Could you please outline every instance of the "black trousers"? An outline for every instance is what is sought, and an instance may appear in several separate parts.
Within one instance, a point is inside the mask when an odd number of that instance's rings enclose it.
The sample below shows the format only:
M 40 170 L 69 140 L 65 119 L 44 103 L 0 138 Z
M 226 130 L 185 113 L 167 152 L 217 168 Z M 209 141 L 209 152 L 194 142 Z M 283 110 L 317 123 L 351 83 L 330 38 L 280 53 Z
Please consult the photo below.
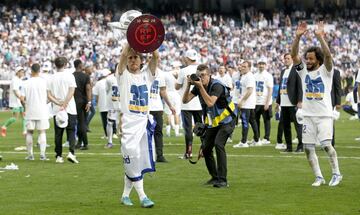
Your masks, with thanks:
M 194 122 L 202 122 L 202 112 L 201 110 L 197 111 L 185 110 L 181 110 L 182 123 L 183 125 L 185 138 L 186 148 L 185 153 L 191 153 L 191 149 L 193 140 L 192 121 L 192 117 L 194 118 Z
M 103 128 L 105 135 L 106 136 L 107 136 L 107 132 L 106 128 L 107 124 L 107 113 L 109 112 L 105 111 L 107 112 L 100 112 L 101 119 Z M 113 123 L 113 133 L 116 134 L 116 125 L 117 127 L 116 123 Z
M 153 115 L 154 119 L 156 122 L 156 128 L 155 126 L 154 136 L 155 146 L 157 158 L 163 157 L 163 131 L 162 133 L 163 125 L 163 111 L 150 111 L 150 114 Z
M 303 148 L 302 137 L 302 125 L 297 122 L 296 117 L 296 108 L 297 107 L 294 106 L 290 107 L 281 107 L 280 124 L 281 122 L 283 126 L 283 130 L 287 147 L 287 149 L 292 150 L 292 141 L 291 122 L 293 122 L 294 123 L 297 135 L 298 141 L 297 149 L 301 149 Z
M 269 140 L 270 140 L 271 120 L 270 122 L 272 115 L 272 106 L 270 105 L 268 110 L 265 111 L 264 109 L 264 105 L 256 105 L 255 110 L 255 115 L 257 126 L 258 124 L 259 135 L 260 137 L 260 118 L 262 115 L 265 129 L 265 132 L 264 139 Z
M 255 119 L 255 114 L 254 109 L 240 109 L 240 114 L 242 126 L 242 136 L 241 141 L 242 143 L 246 143 L 247 142 L 249 127 L 250 124 L 251 126 L 253 131 L 254 137 L 254 141 L 257 142 L 259 141 L 259 131 L 258 126 Z
M 85 110 L 86 103 L 76 103 L 77 115 L 77 128 L 78 144 L 84 143 L 82 144 L 85 146 L 89 145 L 88 144 L 87 131 L 87 114 Z
M 75 154 L 75 150 L 74 152 L 75 146 L 75 130 L 77 118 L 77 116 L 75 115 L 68 114 L 68 124 L 66 128 L 62 128 L 58 127 L 56 123 L 55 117 L 54 115 L 54 120 L 55 140 L 55 150 L 56 156 L 62 156 L 62 141 L 64 130 L 66 130 L 67 136 L 67 138 L 69 142 L 69 151 L 74 154 Z
M 203 148 L 202 148 L 206 166 L 210 175 L 221 182 L 227 182 L 227 157 L 225 147 L 227 140 L 232 133 L 235 127 L 235 120 L 231 121 L 233 122 L 213 128 L 208 128 L 205 133 L 202 139 Z M 215 159 L 213 153 L 213 149 L 215 146 L 216 158 L 216 164 Z

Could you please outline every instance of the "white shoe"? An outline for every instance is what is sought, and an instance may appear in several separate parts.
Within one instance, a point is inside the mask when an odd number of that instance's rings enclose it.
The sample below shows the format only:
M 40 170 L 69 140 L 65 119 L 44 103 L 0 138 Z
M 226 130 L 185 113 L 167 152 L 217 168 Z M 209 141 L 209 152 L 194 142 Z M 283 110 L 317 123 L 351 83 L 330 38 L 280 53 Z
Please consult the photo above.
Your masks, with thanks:
M 40 155 L 40 160 L 43 161 L 49 161 L 50 159 L 43 155 Z
M 358 120 L 358 116 L 356 115 L 352 116 L 348 119 L 351 120 Z
M 256 142 L 254 141 L 253 140 L 251 144 L 250 144 L 248 145 L 252 147 L 255 146 L 262 146 L 263 145 L 261 141 L 260 140 Z
M 282 143 L 277 143 L 275 147 L 275 149 L 281 150 L 286 149 L 286 145 Z
M 356 137 L 358 138 L 355 138 L 355 141 L 360 141 L 360 137 Z
M 113 134 L 113 139 L 118 139 L 118 136 L 115 134 Z
M 232 148 L 248 148 L 249 147 L 248 143 L 241 143 L 241 142 L 232 146 L 234 147 Z
M 179 133 L 174 135 L 176 136 L 174 137 L 178 137 L 183 136 L 183 133 Z
M 318 177 L 320 176 L 316 177 L 316 178 L 314 182 L 313 184 L 312 182 L 312 186 L 314 187 L 318 187 L 321 186 L 321 185 L 326 183 L 324 178 L 322 177 Z
M 271 142 L 269 140 L 265 139 L 264 139 L 260 142 L 264 145 L 271 144 Z
M 227 141 L 227 143 L 232 143 L 234 141 L 230 138 L 228 138 Z
M 106 137 L 105 135 L 100 138 L 102 139 L 107 139 L 107 135 Z
M 298 144 L 298 139 L 296 138 L 295 137 L 292 141 L 293 144 Z
M 329 186 L 337 186 L 341 181 L 343 177 L 342 175 L 334 174 L 333 175 L 329 183 Z
M 79 162 L 76 158 L 75 154 L 74 156 L 70 151 L 67 156 L 67 160 L 73 163 L 74 163 L 78 164 Z
M 65 147 L 69 147 L 69 142 L 67 141 L 65 142 L 64 142 L 62 146 Z
M 56 162 L 57 163 L 64 163 L 64 161 L 62 157 L 58 156 L 57 155 Z
M 33 155 L 30 155 L 24 158 L 27 160 L 28 160 L 32 161 L 35 160 Z

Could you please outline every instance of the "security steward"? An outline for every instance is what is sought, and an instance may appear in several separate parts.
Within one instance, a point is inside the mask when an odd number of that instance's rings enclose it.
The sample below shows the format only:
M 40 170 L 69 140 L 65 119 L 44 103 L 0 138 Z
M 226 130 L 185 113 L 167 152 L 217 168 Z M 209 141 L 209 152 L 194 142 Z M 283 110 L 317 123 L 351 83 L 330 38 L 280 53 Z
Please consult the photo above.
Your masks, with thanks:
M 212 79 L 208 66 L 201 64 L 197 67 L 197 73 L 187 77 L 187 86 L 182 99 L 183 103 L 187 103 L 197 96 L 199 96 L 202 107 L 203 118 L 205 123 L 206 130 L 201 137 L 202 143 L 201 150 L 202 148 L 202 155 L 205 159 L 206 164 L 208 171 L 212 178 L 204 184 L 208 185 L 212 185 L 217 188 L 228 187 L 227 178 L 227 158 L 225 149 L 225 145 L 228 138 L 232 133 L 235 127 L 236 117 L 237 111 L 235 105 L 231 100 L 228 88 L 218 80 Z M 213 154 L 213 148 L 215 147 L 217 162 L 217 166 Z M 196 86 L 190 92 L 190 85 Z

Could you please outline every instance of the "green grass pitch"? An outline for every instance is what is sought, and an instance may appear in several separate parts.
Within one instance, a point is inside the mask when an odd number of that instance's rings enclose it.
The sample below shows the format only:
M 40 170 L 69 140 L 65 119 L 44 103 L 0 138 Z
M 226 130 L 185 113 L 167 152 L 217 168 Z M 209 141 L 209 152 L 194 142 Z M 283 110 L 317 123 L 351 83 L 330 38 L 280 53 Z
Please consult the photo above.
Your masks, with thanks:
M 105 140 L 100 139 L 103 133 L 98 112 L 91 124 L 91 131 L 89 135 L 90 151 L 76 151 L 80 164 L 76 165 L 66 161 L 62 164 L 55 164 L 53 126 L 48 130 L 47 140 L 51 147 L 47 149 L 47 154 L 51 161 L 39 161 L 39 148 L 34 147 L 36 161 L 25 161 L 26 151 L 17 152 L 13 148 L 26 145 L 20 130 L 21 125 L 18 121 L 10 127 L 6 138 L 0 137 L 0 153 L 3 157 L 0 168 L 12 162 L 19 166 L 19 170 L 0 172 L 0 214 L 7 215 L 52 214 L 56 215 L 61 214 L 174 214 L 280 214 L 313 215 L 320 214 L 329 215 L 346 214 L 353 215 L 360 214 L 360 143 L 353 140 L 360 135 L 360 121 L 348 121 L 349 116 L 344 113 L 336 124 L 336 143 L 341 172 L 344 176 L 342 183 L 336 187 L 323 186 L 316 188 L 311 187 L 314 177 L 304 154 L 281 154 L 273 148 L 276 141 L 277 122 L 273 120 L 272 127 L 271 145 L 244 149 L 234 149 L 230 142 L 226 147 L 228 155 L 228 174 L 229 188 L 218 189 L 202 185 L 209 177 L 203 159 L 196 165 L 191 165 L 185 160 L 177 159 L 184 151 L 184 138 L 164 137 L 164 153 L 169 163 L 159 163 L 156 167 L 156 172 L 145 176 L 145 192 L 155 203 L 154 209 L 141 209 L 135 189 L 130 194 L 135 206 L 129 207 L 122 206 L 119 201 L 123 188 L 123 168 L 119 141 L 115 139 L 116 145 L 113 149 L 104 149 Z M 326 153 L 318 149 L 317 151 L 322 171 L 327 182 L 331 179 L 331 172 Z M 236 128 L 234 135 L 234 144 L 239 141 L 241 128 Z M 1 123 L 10 116 L 11 112 L 0 112 Z M 199 141 L 196 137 L 194 152 L 199 149 Z M 63 153 L 67 153 L 66 147 Z

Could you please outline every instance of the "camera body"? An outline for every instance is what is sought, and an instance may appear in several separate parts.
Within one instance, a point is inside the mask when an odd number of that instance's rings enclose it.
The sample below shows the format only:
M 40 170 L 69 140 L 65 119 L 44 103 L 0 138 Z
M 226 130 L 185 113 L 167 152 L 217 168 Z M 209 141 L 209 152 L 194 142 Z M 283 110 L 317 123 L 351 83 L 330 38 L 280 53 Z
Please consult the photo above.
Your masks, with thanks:
M 193 130 L 193 132 L 195 135 L 200 137 L 204 135 L 206 130 L 206 125 L 200 122 L 197 122 L 194 127 Z
M 200 77 L 196 74 L 194 73 L 190 75 L 190 79 L 193 81 L 200 81 Z

